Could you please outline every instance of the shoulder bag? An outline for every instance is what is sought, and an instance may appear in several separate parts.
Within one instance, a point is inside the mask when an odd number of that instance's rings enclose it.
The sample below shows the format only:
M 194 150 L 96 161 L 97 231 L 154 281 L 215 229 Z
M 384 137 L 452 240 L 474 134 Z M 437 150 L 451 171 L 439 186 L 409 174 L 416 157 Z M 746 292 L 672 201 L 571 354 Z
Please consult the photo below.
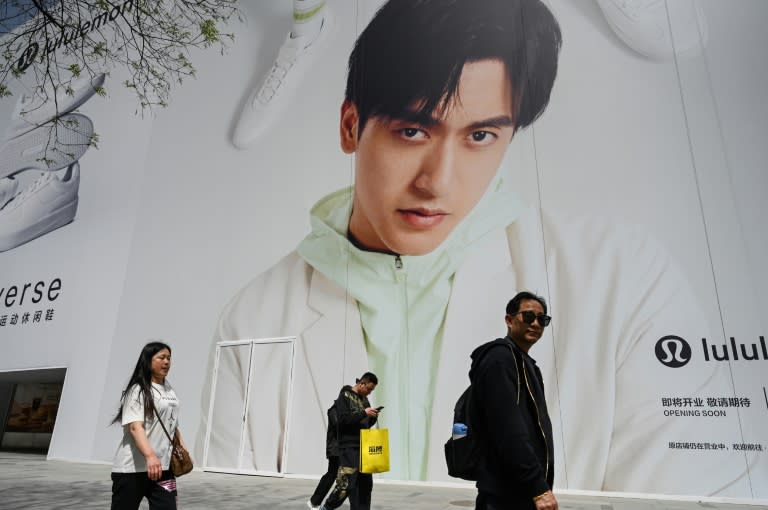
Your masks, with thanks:
M 173 438 L 171 438 L 161 419 L 153 401 L 152 405 L 156 416 L 165 434 L 168 438 L 172 447 L 170 463 L 170 470 L 175 477 L 178 477 L 188 473 L 193 470 L 193 463 L 188 451 L 182 445 L 178 438 L 178 434 L 174 434 Z

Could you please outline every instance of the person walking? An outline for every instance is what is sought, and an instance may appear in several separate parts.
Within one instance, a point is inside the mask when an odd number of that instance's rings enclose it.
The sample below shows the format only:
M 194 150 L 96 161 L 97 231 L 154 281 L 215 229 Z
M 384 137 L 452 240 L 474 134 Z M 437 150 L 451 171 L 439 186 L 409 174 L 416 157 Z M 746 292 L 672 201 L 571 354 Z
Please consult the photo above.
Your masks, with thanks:
M 176 479 L 169 469 L 172 447 L 169 437 L 177 435 L 182 445 L 186 448 L 179 426 L 179 401 L 173 388 L 166 378 L 171 366 L 171 348 L 165 343 L 153 341 L 143 347 L 133 372 L 125 389 L 122 393 L 120 408 L 112 422 L 122 424 L 123 436 L 114 458 L 111 476 L 112 482 L 112 510 L 137 510 L 143 498 L 147 498 L 150 510 L 177 510 L 177 494 Z M 163 430 L 163 424 L 168 433 Z
M 308 507 L 313 510 L 317 510 L 332 487 L 336 478 L 339 467 L 338 417 L 336 402 L 327 411 L 328 421 L 326 443 L 326 457 L 328 460 L 328 465 L 326 473 L 322 476 L 314 492 L 307 503 Z
M 525 291 L 519 293 L 506 305 L 507 336 L 482 345 L 473 351 L 470 378 L 472 385 L 472 423 L 474 435 L 481 440 L 482 452 L 477 481 L 478 492 L 476 510 L 557 510 L 559 504 L 552 492 L 554 477 L 554 455 L 552 427 L 544 395 L 543 377 L 534 359 L 527 352 L 540 338 L 551 321 L 544 298 Z
M 341 390 L 336 401 L 338 420 L 339 458 L 340 466 L 337 473 L 336 484 L 320 510 L 331 510 L 339 508 L 349 496 L 351 510 L 370 510 L 371 496 L 373 481 L 372 474 L 360 473 L 360 431 L 371 427 L 376 423 L 380 408 L 376 409 L 372 408 L 367 398 L 377 386 L 379 380 L 375 374 L 367 372 L 357 379 L 354 386 L 345 385 Z

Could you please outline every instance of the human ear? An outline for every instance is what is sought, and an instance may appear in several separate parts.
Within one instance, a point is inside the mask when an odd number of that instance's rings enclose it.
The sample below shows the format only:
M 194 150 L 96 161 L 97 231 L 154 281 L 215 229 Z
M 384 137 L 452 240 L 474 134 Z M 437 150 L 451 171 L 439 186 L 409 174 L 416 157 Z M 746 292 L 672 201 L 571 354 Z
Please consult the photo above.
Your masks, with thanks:
M 352 103 L 348 101 L 344 101 L 341 107 L 340 120 L 340 143 L 342 151 L 348 154 L 354 153 L 357 149 L 359 115 L 356 106 Z

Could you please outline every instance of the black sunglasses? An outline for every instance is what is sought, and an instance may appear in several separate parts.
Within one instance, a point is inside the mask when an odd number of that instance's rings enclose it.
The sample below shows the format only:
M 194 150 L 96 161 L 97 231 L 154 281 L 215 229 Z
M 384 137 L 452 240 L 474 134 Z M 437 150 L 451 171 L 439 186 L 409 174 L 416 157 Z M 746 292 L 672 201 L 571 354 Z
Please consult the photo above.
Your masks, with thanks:
M 532 324 L 537 319 L 539 323 L 542 327 L 546 327 L 550 324 L 552 317 L 544 314 L 538 315 L 532 311 L 520 311 L 513 315 L 521 314 L 523 322 L 527 324 Z

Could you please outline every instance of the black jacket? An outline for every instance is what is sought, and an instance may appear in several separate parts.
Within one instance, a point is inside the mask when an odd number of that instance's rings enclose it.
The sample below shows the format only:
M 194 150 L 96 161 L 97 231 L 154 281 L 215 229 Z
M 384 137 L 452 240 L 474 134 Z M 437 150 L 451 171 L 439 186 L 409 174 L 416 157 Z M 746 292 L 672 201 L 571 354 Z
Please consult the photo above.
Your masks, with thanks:
M 472 413 L 471 420 L 475 436 L 481 440 L 484 452 L 477 480 L 477 489 L 511 501 L 532 502 L 532 498 L 552 488 L 554 477 L 554 452 L 552 440 L 552 426 L 547 412 L 542 375 L 534 360 L 506 337 L 480 346 L 472 354 L 470 377 L 472 384 Z
M 376 418 L 367 416 L 365 409 L 371 406 L 366 397 L 362 397 L 353 391 L 351 386 L 347 385 L 342 388 L 336 401 L 337 414 L 338 420 L 338 446 L 340 450 L 346 449 L 357 451 L 359 456 L 360 432 L 361 429 L 367 429 L 376 423 Z
M 326 441 L 326 458 L 337 457 L 339 456 L 338 432 L 338 416 L 335 401 L 333 406 L 327 410 L 328 422 Z

